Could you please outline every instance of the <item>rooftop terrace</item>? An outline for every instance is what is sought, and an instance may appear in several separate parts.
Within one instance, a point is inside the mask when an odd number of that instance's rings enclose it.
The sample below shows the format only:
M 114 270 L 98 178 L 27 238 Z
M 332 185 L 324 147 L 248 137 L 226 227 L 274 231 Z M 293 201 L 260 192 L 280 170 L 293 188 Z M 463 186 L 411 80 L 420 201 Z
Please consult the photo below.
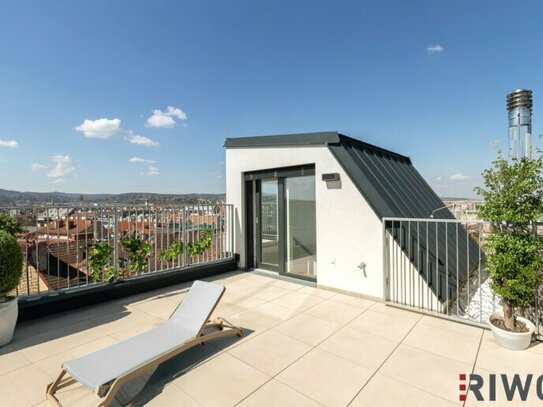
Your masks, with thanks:
M 465 403 L 459 401 L 459 373 L 539 373 L 543 364 L 543 345 L 536 345 L 524 352 L 508 351 L 495 343 L 489 331 L 483 329 L 398 309 L 366 299 L 320 289 L 306 284 L 282 280 L 254 273 L 233 272 L 209 279 L 226 285 L 226 292 L 214 314 L 244 328 L 247 336 L 197 346 L 128 383 L 120 391 L 116 401 L 120 405 L 179 406 L 401 406 L 426 406 L 481 405 L 469 395 Z M 184 284 L 18 324 L 13 342 L 0 350 L 0 404 L 8 406 L 48 406 L 45 396 L 45 387 L 58 373 L 62 362 L 102 348 L 152 328 L 164 322 L 182 299 L 191 284 Z M 98 398 L 89 390 L 77 384 L 59 391 L 58 396 L 64 406 L 89 406 L 97 404 Z M 540 401 L 535 395 L 522 405 L 535 405 Z M 498 391 L 498 402 L 504 396 Z

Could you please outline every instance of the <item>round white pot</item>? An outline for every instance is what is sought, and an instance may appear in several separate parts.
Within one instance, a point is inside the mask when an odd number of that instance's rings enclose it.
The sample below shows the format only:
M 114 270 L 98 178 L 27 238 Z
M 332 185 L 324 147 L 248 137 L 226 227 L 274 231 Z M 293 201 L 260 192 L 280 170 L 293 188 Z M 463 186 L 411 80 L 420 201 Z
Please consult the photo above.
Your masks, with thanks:
M 494 317 L 504 317 L 499 314 L 492 314 L 489 318 L 488 323 L 495 339 L 500 345 L 508 349 L 515 350 L 522 350 L 528 348 L 532 339 L 532 335 L 535 331 L 535 325 L 528 319 L 519 316 L 515 317 L 520 321 L 525 323 L 528 330 L 528 332 L 520 333 L 511 332 L 498 328 L 489 321 Z
M 0 346 L 3 346 L 9 343 L 12 339 L 18 315 L 18 301 L 17 297 L 8 298 L 6 302 L 0 302 Z

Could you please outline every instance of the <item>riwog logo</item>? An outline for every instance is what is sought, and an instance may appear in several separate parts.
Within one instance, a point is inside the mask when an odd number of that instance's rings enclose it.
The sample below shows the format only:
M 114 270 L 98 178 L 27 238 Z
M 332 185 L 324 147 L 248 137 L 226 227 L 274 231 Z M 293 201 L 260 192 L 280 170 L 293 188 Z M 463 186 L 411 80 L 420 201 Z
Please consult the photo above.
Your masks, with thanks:
M 477 401 L 496 401 L 497 392 L 502 391 L 507 401 L 526 401 L 529 396 L 531 385 L 535 382 L 536 396 L 543 401 L 543 375 L 539 376 L 534 380 L 534 374 L 527 374 L 524 376 L 517 374 L 512 375 L 512 380 L 505 374 L 489 374 L 486 378 L 478 374 L 459 374 L 460 383 L 459 388 L 460 392 L 459 397 L 459 401 L 465 401 L 468 392 L 471 392 Z

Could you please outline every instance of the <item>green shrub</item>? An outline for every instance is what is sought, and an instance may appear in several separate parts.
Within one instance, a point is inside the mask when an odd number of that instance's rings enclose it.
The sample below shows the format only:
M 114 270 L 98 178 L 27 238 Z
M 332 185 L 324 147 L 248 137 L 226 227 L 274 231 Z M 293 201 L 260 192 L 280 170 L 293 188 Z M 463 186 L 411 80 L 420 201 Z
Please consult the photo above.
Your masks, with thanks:
M 18 233 L 23 231 L 22 227 L 19 221 L 11 217 L 4 213 L 0 213 L 0 230 L 4 230 L 8 232 L 9 234 L 14 235 Z
M 107 242 L 97 242 L 91 247 L 89 255 L 88 263 L 91 273 L 92 281 L 97 282 L 108 281 L 112 279 L 114 275 L 114 270 L 111 266 L 109 268 L 112 249 Z
M 6 231 L 0 229 L 0 300 L 10 292 L 16 288 L 21 277 L 23 264 L 23 253 L 17 242 L 16 238 Z
M 151 247 L 149 244 L 134 237 L 130 237 L 122 240 L 122 244 L 124 248 L 128 250 L 129 254 L 129 264 L 130 270 L 137 272 L 141 272 L 145 271 L 148 267 L 148 263 L 151 252 Z
M 535 235 L 532 224 L 540 219 L 543 213 L 543 158 L 532 159 L 528 158 L 514 159 L 509 162 L 499 157 L 494 163 L 494 167 L 483 172 L 484 187 L 475 189 L 485 200 L 476 210 L 480 218 L 492 223 L 492 231 L 486 242 L 486 246 L 489 252 L 486 258 L 487 270 L 490 276 L 492 290 L 502 298 L 504 315 L 504 323 L 507 330 L 514 330 L 516 326 L 514 307 L 526 307 L 534 303 L 536 290 L 543 280 L 543 239 Z

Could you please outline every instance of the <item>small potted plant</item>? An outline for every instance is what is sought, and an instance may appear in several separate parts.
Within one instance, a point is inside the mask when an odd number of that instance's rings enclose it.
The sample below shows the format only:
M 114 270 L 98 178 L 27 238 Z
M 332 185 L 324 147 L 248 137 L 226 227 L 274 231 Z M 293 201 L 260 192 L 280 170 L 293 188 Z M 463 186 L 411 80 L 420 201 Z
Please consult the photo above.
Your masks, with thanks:
M 23 261 L 23 253 L 19 246 L 15 237 L 7 231 L 0 229 L 0 346 L 4 346 L 10 342 L 12 338 L 18 315 L 18 308 L 17 297 L 9 295 L 18 285 L 22 273 Z
M 491 288 L 501 299 L 503 307 L 503 315 L 492 314 L 489 319 L 490 327 L 497 342 L 504 347 L 511 349 L 526 349 L 530 344 L 532 335 L 535 330 L 534 324 L 527 319 L 516 315 L 515 311 L 517 307 L 529 307 L 534 303 L 537 289 L 542 282 L 543 264 L 543 240 L 535 231 L 533 226 L 543 215 L 543 161 L 541 157 L 537 159 L 526 158 L 507 160 L 498 157 L 493 168 L 484 171 L 483 175 L 484 187 L 475 189 L 485 201 L 476 209 L 480 218 L 491 223 L 491 231 L 485 242 L 487 251 L 486 268 L 491 280 Z

